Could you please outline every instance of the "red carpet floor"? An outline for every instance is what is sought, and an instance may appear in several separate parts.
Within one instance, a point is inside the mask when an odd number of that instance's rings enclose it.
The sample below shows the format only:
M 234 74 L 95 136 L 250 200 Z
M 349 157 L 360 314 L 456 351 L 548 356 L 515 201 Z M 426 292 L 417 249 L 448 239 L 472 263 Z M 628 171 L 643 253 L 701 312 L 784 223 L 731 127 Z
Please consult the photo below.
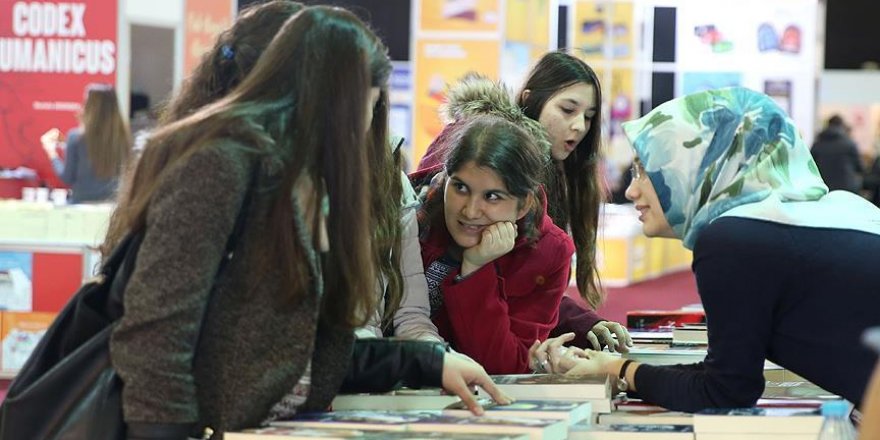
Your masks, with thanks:
M 632 310 L 673 310 L 689 304 L 695 304 L 700 302 L 693 273 L 689 270 L 685 270 L 665 275 L 661 277 L 624 287 L 606 287 L 607 297 L 605 303 L 598 311 L 601 316 L 606 319 L 623 323 L 626 323 L 626 312 Z M 576 298 L 578 294 L 575 288 L 570 287 L 566 293 Z

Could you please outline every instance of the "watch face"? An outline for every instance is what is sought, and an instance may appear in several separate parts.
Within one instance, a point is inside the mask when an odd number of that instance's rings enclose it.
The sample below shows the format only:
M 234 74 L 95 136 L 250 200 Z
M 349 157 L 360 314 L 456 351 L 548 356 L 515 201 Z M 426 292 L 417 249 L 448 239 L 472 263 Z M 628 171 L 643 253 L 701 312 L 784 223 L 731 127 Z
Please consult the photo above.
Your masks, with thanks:
M 628 388 L 628 384 L 625 378 L 622 377 L 617 379 L 616 385 L 619 391 L 627 391 Z

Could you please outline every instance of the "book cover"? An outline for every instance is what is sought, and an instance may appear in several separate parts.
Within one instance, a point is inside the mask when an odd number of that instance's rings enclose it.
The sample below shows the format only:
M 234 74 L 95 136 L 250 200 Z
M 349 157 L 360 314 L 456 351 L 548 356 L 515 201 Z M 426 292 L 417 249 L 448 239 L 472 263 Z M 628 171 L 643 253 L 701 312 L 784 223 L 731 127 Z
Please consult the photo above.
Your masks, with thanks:
M 636 361 L 653 365 L 664 365 L 687 364 L 702 362 L 705 358 L 707 354 L 707 348 L 704 346 L 664 346 L 658 345 L 649 346 L 642 346 L 632 347 L 628 353 L 623 354 L 623 357 Z
M 367 431 L 347 429 L 313 428 L 290 428 L 271 426 L 270 427 L 244 430 L 239 432 L 228 432 L 224 433 L 224 440 L 302 440 L 315 439 L 336 440 L 363 439 Z
M 746 436 L 746 440 L 816 440 L 818 434 L 759 434 L 751 433 Z M 744 438 L 743 434 L 708 433 L 701 433 L 696 435 L 696 440 L 743 440 Z
M 266 427 L 268 428 L 251 429 L 238 432 L 228 432 L 223 435 L 226 440 L 309 440 L 314 439 L 337 440 L 348 440 L 352 439 L 363 440 L 484 440 L 528 440 L 528 435 L 522 434 L 501 435 L 483 434 L 439 432 L 382 431 L 376 431 L 324 428 L 298 428 Z
M 661 408 L 654 410 L 618 411 L 608 414 L 599 414 L 597 423 L 604 426 L 629 424 L 630 425 L 693 425 L 693 414 L 675 411 L 669 411 Z
M 526 374 L 524 375 L 495 375 L 491 377 L 498 387 L 514 399 L 523 400 L 582 400 L 611 398 L 611 384 L 608 375 L 572 376 L 568 376 L 556 374 Z
M 766 381 L 765 388 L 761 398 L 768 399 L 840 399 L 840 397 L 823 389 L 820 387 L 808 381 L 786 381 L 782 382 L 772 381 Z
M 568 425 L 564 421 L 555 420 L 513 417 L 505 417 L 485 416 L 475 417 L 459 417 L 439 415 L 431 417 L 427 417 L 408 423 L 406 428 L 411 431 L 428 432 L 455 432 L 501 434 L 527 434 L 531 440 L 562 440 L 566 438 Z
M 679 345 L 708 345 L 708 330 L 706 324 L 692 324 L 675 327 L 672 332 L 672 344 Z
M 579 424 L 571 427 L 568 439 L 574 440 L 694 440 L 694 429 L 691 425 L 647 424 L 638 425 L 618 424 L 606 426 L 583 424 Z
M 694 430 L 697 434 L 704 433 L 779 434 L 807 434 L 818 435 L 823 419 L 820 413 L 814 408 L 754 408 L 724 409 L 707 409 L 694 414 Z
M 627 312 L 627 328 L 643 330 L 646 329 L 659 329 L 670 328 L 687 323 L 702 323 L 706 321 L 704 311 L 700 310 L 695 310 L 682 309 L 678 310 L 635 310 Z
M 347 394 L 337 395 L 334 399 L 331 406 L 334 411 L 365 410 L 383 410 L 402 411 L 425 410 L 441 410 L 462 400 L 457 396 L 447 394 L 438 389 L 433 390 L 413 390 L 399 391 L 383 394 Z
M 292 428 L 302 427 L 323 428 L 335 428 L 361 430 L 380 430 L 391 431 L 395 430 L 404 431 L 407 423 L 426 417 L 425 413 L 409 413 L 385 411 L 335 411 L 331 412 L 305 413 L 298 414 L 292 419 L 272 422 L 270 426 Z
M 561 420 L 571 425 L 591 418 L 593 405 L 589 402 L 520 400 L 508 405 L 499 405 L 493 401 L 481 402 L 487 416 L 494 417 L 517 417 Z M 464 404 L 460 402 L 447 407 L 442 414 L 460 417 L 467 417 L 472 415 Z

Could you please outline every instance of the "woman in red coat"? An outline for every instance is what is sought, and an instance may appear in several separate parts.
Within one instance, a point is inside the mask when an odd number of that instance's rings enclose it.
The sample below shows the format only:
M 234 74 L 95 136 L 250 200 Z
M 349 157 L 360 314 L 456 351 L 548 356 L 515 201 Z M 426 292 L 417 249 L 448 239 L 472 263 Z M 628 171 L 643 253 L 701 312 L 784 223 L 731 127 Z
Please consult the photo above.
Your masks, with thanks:
M 574 249 L 572 239 L 552 222 L 546 211 L 546 201 L 540 184 L 547 157 L 535 144 L 532 137 L 511 122 L 492 116 L 480 116 L 463 127 L 445 161 L 445 171 L 435 180 L 419 215 L 422 255 L 428 282 L 432 317 L 441 335 L 456 349 L 482 364 L 490 374 L 526 373 L 531 368 L 529 349 L 537 339 L 545 340 L 558 321 L 559 304 L 569 280 L 571 259 Z

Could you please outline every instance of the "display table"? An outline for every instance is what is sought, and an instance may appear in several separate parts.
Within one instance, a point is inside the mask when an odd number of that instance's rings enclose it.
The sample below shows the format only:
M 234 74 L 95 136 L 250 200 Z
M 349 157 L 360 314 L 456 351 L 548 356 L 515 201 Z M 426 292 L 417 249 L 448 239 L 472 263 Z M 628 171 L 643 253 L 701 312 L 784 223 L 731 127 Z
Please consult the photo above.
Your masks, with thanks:
M 84 280 L 91 278 L 100 259 L 97 249 L 104 237 L 113 205 L 68 205 L 56 206 L 50 203 L 24 202 L 17 200 L 0 200 L 0 274 L 6 275 L 0 279 L 0 308 L 22 311 L 58 312 Z M 30 300 L 20 298 L 27 290 Z

